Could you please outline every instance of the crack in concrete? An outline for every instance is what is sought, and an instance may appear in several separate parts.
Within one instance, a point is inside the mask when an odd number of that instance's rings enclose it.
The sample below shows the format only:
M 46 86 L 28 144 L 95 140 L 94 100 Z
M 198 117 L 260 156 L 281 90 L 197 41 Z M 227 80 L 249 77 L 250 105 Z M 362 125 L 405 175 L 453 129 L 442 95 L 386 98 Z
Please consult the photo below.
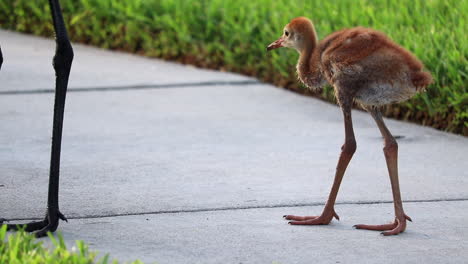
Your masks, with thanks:
M 261 82 L 256 80 L 244 80 L 242 81 L 212 81 L 202 82 L 180 83 L 154 84 L 127 85 L 121 86 L 112 86 L 90 87 L 85 87 L 69 88 L 67 92 L 95 92 L 137 90 L 161 89 L 176 88 L 198 87 L 209 86 L 237 86 L 248 85 L 261 84 Z M 56 91 L 53 89 L 33 89 L 29 90 L 14 90 L 0 91 L 0 95 L 11 95 L 34 94 L 46 94 L 53 93 Z
M 264 205 L 243 206 L 235 207 L 228 207 L 206 208 L 193 209 L 179 210 L 166 210 L 149 212 L 129 213 L 125 213 L 106 215 L 92 215 L 84 216 L 66 217 L 69 219 L 93 219 L 106 218 L 128 216 L 156 215 L 163 214 L 191 213 L 207 212 L 228 211 L 260 209 L 282 208 L 293 207 L 318 206 L 322 206 L 326 204 L 321 202 L 319 203 L 306 203 L 286 204 Z M 446 199 L 439 199 L 417 200 L 406 200 L 402 203 L 426 203 L 447 202 L 468 201 L 468 198 L 450 198 Z M 356 201 L 354 202 L 337 202 L 336 205 L 360 205 L 383 204 L 390 204 L 394 201 Z M 8 221 L 20 221 L 39 220 L 43 218 L 15 218 L 13 219 L 8 219 Z

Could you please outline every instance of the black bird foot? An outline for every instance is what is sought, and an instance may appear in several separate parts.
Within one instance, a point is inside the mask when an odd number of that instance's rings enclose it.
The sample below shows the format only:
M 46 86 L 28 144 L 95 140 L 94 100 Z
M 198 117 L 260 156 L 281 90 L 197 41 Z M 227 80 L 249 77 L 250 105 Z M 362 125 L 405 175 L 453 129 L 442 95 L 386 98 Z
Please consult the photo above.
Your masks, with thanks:
M 36 221 L 23 224 L 6 224 L 7 230 L 11 231 L 15 231 L 23 229 L 27 232 L 31 232 L 37 237 L 41 237 L 46 236 L 48 232 L 55 232 L 59 224 L 59 220 L 63 220 L 68 222 L 65 216 L 58 210 L 48 210 L 45 219 L 41 221 Z M 0 218 L 0 226 L 4 224 L 2 223 L 8 220 Z

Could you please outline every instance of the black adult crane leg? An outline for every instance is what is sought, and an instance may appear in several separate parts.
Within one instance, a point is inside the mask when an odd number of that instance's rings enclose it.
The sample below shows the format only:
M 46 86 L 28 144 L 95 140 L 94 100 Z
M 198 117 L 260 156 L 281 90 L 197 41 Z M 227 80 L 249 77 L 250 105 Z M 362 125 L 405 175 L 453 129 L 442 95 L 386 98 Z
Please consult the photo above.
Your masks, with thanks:
M 1 52 L 1 45 L 0 48 L 0 70 L 3 62 L 2 50 Z
M 56 35 L 56 52 L 53 60 L 53 64 L 56 75 L 55 100 L 54 102 L 53 125 L 50 170 L 47 209 L 45 219 L 41 221 L 18 225 L 19 224 L 7 224 L 8 230 L 16 230 L 20 227 L 24 227 L 27 232 L 34 232 L 37 237 L 44 236 L 49 232 L 53 232 L 57 229 L 59 220 L 67 220 L 59 210 L 59 202 L 58 198 L 59 190 L 59 181 L 60 159 L 62 133 L 64 110 L 68 81 L 70 71 L 73 58 L 73 50 L 69 40 L 58 0 L 49 0 L 50 8 Z

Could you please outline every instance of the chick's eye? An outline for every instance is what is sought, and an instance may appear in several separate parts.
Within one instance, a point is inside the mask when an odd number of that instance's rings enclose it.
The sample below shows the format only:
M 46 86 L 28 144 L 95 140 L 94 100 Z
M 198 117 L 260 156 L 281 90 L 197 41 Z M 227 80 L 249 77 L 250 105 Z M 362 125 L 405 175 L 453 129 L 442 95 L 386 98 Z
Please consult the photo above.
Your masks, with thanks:
M 285 36 L 289 36 L 289 32 L 288 31 L 284 31 Z

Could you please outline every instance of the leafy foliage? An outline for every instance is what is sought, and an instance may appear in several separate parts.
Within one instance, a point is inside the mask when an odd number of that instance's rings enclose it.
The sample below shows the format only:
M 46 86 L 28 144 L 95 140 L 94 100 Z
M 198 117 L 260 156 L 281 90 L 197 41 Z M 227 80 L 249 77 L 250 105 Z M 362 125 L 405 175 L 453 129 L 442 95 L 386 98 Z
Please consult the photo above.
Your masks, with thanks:
M 96 263 L 101 264 L 105 264 L 110 263 L 108 254 L 106 255 L 98 261 L 95 261 L 97 253 L 95 252 L 90 252 L 88 246 L 82 241 L 76 241 L 76 245 L 70 250 L 68 250 L 62 236 L 58 234 L 56 239 L 51 233 L 49 236 L 53 244 L 52 248 L 48 249 L 31 234 L 21 231 L 7 235 L 6 226 L 4 225 L 0 227 L 0 263 L 17 264 L 92 264 Z M 136 261 L 132 264 L 143 264 L 139 261 Z M 112 263 L 117 264 L 117 261 L 113 261 Z
M 467 91 L 468 63 L 468 44 L 466 40 L 468 0 L 402 0 L 398 1 L 378 0 L 336 0 L 332 1 L 312 0 L 305 1 L 299 0 L 211 0 L 197 1 L 175 0 L 77 0 L 73 1 L 61 1 L 71 37 L 75 41 L 112 49 L 116 49 L 223 70 L 238 72 L 257 77 L 265 81 L 307 94 L 307 90 L 298 83 L 294 72 L 297 56 L 294 51 L 286 51 L 267 53 L 264 48 L 280 35 L 283 27 L 292 17 L 307 16 L 313 20 L 320 38 L 344 27 L 361 26 L 371 27 L 384 32 L 397 42 L 411 51 L 423 61 L 435 78 L 435 83 L 424 93 L 407 102 L 386 107 L 386 116 L 413 121 L 444 130 L 468 135 L 468 95 Z M 53 32 L 46 0 L 0 0 L 0 25 L 5 28 L 42 35 L 50 36 Z M 333 102 L 333 92 L 328 87 L 319 96 Z

